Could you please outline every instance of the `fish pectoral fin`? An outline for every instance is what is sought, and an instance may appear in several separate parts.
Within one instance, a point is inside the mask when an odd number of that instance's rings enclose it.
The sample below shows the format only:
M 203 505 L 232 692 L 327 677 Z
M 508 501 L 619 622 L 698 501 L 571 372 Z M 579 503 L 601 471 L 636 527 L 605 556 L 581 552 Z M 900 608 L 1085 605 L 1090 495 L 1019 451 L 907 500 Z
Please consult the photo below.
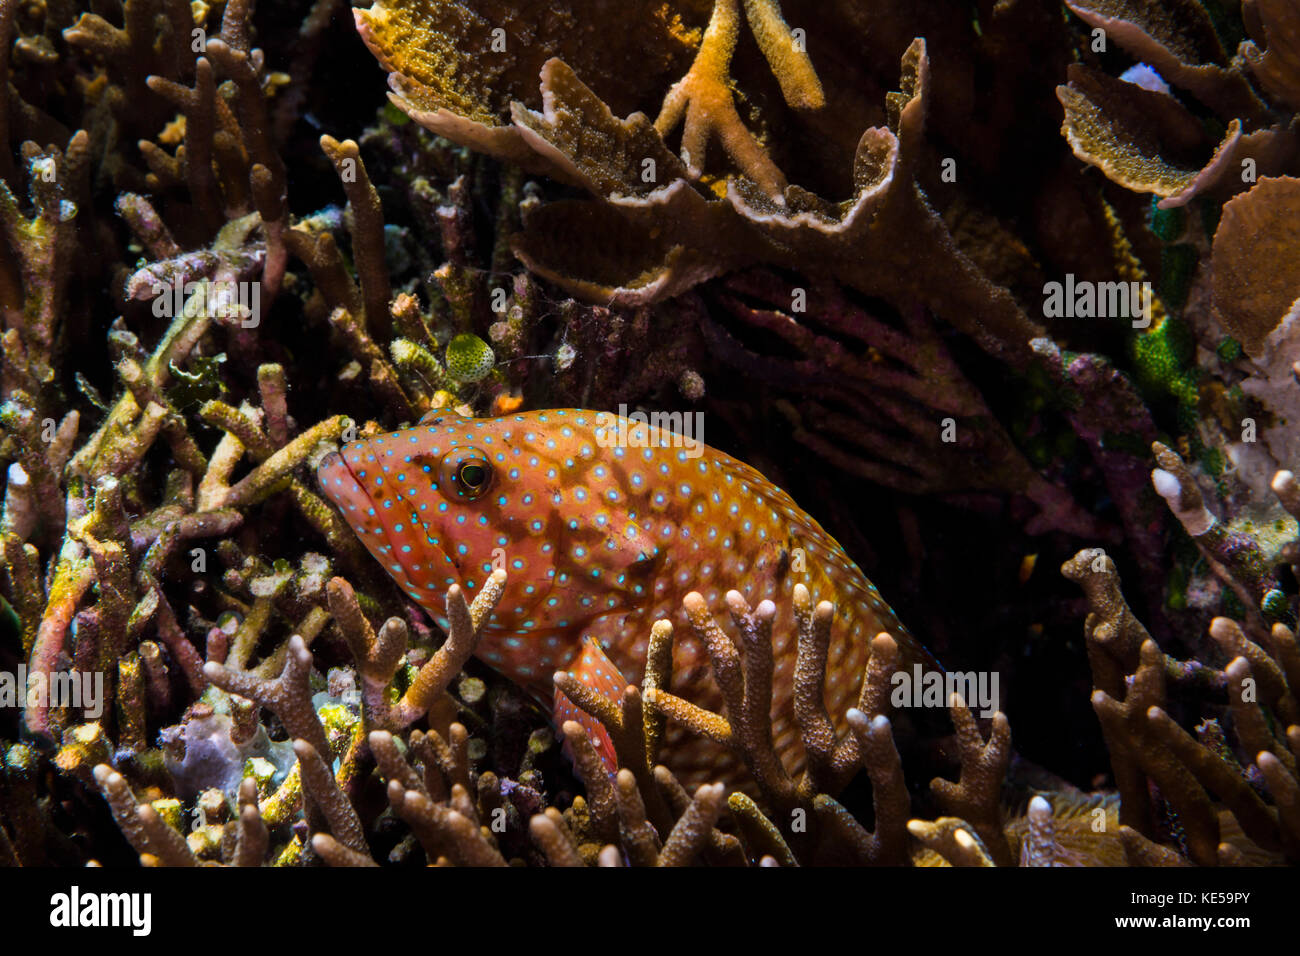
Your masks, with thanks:
M 606 542 L 605 563 L 634 577 L 643 577 L 651 574 L 662 556 L 662 550 L 646 532 L 632 523 L 622 532 L 610 532 Z
M 584 638 L 581 652 L 567 673 L 596 692 L 616 703 L 620 703 L 627 683 L 620 671 L 606 655 L 598 643 L 590 638 Z M 610 774 L 617 773 L 618 763 L 613 742 L 603 724 L 578 706 L 564 693 L 557 690 L 554 697 L 553 714 L 556 727 L 561 727 L 566 720 L 576 721 L 584 728 Z M 572 760 L 573 756 L 566 741 L 563 752 Z

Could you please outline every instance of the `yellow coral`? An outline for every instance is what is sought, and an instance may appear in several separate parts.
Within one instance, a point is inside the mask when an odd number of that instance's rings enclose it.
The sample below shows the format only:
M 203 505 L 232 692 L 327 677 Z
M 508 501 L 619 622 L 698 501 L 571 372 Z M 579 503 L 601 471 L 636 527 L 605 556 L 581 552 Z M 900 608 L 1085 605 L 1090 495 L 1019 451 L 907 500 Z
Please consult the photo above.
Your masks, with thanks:
M 717 134 L 730 158 L 768 194 L 778 198 L 785 189 L 786 179 L 738 115 L 730 85 L 730 65 L 739 33 L 740 18 L 738 0 L 716 0 L 710 21 L 691 70 L 666 95 L 654 127 L 662 137 L 683 122 L 681 156 L 695 178 L 702 173 L 709 135 Z M 825 105 L 824 94 L 808 56 L 783 19 L 776 0 L 745 0 L 746 15 L 752 31 L 780 84 L 786 101 L 793 107 L 815 109 Z

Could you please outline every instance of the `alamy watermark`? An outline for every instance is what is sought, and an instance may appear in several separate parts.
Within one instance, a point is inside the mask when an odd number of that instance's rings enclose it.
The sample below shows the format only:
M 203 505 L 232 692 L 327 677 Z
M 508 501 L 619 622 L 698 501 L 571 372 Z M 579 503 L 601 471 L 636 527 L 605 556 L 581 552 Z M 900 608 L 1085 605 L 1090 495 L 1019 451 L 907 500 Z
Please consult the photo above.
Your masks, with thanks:
M 20 664 L 15 672 L 0 671 L 0 708 L 22 706 L 28 709 L 43 707 L 59 708 L 66 707 L 81 709 L 87 720 L 98 720 L 104 713 L 104 676 L 102 672 L 59 672 L 48 674 L 41 671 L 29 672 L 25 664 Z
M 990 718 L 998 711 L 999 691 L 999 674 L 995 671 L 972 672 L 927 670 L 920 664 L 914 664 L 911 671 L 899 670 L 890 677 L 893 688 L 890 699 L 891 705 L 896 709 L 929 707 L 946 708 L 954 693 L 960 695 L 970 709 L 985 718 Z
M 1093 282 L 1088 280 L 1076 280 L 1074 273 L 1067 273 L 1064 283 L 1055 281 L 1045 283 L 1043 287 L 1044 302 L 1043 315 L 1048 318 L 1125 318 L 1131 320 L 1133 328 L 1144 329 L 1151 325 L 1154 296 L 1151 283 L 1146 281 Z
M 154 297 L 153 314 L 158 317 L 174 317 L 182 314 L 188 300 L 199 293 L 203 294 L 203 308 L 207 314 L 218 320 L 238 320 L 243 328 L 256 328 L 260 323 L 260 281 L 210 280 L 185 282 L 178 274 L 171 284 L 156 279 L 150 287 Z
M 630 448 L 682 448 L 687 458 L 693 459 L 702 456 L 704 448 L 702 412 L 629 412 L 627 404 L 619 404 L 618 414 L 602 411 L 597 413 L 595 434 L 598 445 L 605 448 L 615 447 Z
M 127 928 L 137 937 L 151 935 L 151 923 L 152 897 L 150 892 L 106 892 L 84 891 L 74 884 L 67 893 L 54 893 L 50 899 L 50 926 L 57 928 Z

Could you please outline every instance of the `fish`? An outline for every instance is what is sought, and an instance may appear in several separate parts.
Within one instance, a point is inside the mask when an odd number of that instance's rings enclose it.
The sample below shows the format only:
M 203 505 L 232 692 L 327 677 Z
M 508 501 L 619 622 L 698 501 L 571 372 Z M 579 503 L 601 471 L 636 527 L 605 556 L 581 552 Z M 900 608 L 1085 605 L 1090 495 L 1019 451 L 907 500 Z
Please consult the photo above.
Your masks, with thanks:
M 728 590 L 736 589 L 753 608 L 766 599 L 775 602 L 772 725 L 775 749 L 791 774 L 804 766 L 793 710 L 796 633 L 791 592 L 801 582 L 815 599 L 836 602 L 824 692 L 827 709 L 842 734 L 847 728 L 843 715 L 857 700 L 871 640 L 883 630 L 917 654 L 925 653 L 867 577 L 819 523 L 755 468 L 680 432 L 608 412 L 569 408 L 474 419 L 438 409 L 408 428 L 346 444 L 323 459 L 316 470 L 319 486 L 402 590 L 445 630 L 448 625 L 441 597 L 457 582 L 471 599 L 497 567 L 507 571 L 505 592 L 483 627 L 475 655 L 550 709 L 557 727 L 570 718 L 584 725 L 611 771 L 617 768 L 605 728 L 553 688 L 553 673 L 563 670 L 618 702 L 626 686 L 642 681 L 652 625 L 665 617 L 675 626 L 671 693 L 718 713 L 724 710 L 706 650 L 689 626 L 682 600 L 695 591 L 721 620 Z M 670 723 L 659 758 L 686 782 L 734 779 L 743 772 L 732 752 Z

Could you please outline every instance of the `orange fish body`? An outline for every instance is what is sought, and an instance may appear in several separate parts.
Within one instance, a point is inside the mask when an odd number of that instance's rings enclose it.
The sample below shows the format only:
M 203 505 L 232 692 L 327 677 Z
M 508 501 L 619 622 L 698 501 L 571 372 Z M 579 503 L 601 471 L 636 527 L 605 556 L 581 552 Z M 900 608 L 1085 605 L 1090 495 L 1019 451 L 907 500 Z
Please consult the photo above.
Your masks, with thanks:
M 796 645 L 791 593 L 796 583 L 806 584 L 813 598 L 837 604 L 827 668 L 826 705 L 838 725 L 856 700 L 871 638 L 886 630 L 907 647 L 916 646 L 877 590 L 820 525 L 754 468 L 688 437 L 604 412 L 564 408 L 480 420 L 435 411 L 414 427 L 347 445 L 321 462 L 318 481 L 363 541 L 408 595 L 446 629 L 441 597 L 457 581 L 471 597 L 497 566 L 509 574 L 505 592 L 483 631 L 476 655 L 543 701 L 556 704 L 556 720 L 577 719 L 598 730 L 563 697 L 556 702 L 551 674 L 565 669 L 617 700 L 627 683 L 641 683 L 652 623 L 666 617 L 674 624 L 672 693 L 717 712 L 723 709 L 704 646 L 695 638 L 682 609 L 682 598 L 697 590 L 714 613 L 725 617 L 724 594 L 735 588 L 753 608 L 768 598 L 776 604 L 772 720 L 777 749 L 792 772 L 802 765 L 792 707 Z M 736 758 L 711 741 L 695 739 L 670 724 L 660 758 L 687 781 L 734 778 Z

